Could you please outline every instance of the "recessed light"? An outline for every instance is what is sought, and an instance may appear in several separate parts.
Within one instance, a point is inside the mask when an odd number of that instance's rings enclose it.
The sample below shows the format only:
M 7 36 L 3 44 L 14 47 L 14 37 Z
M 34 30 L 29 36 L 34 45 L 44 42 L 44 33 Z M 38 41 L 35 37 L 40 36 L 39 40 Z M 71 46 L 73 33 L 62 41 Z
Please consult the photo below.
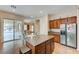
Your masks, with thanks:
M 43 13 L 43 11 L 40 11 L 40 13 Z
M 13 12 L 15 12 L 15 9 L 12 9 Z
M 29 16 L 32 18 L 33 18 L 33 16 Z

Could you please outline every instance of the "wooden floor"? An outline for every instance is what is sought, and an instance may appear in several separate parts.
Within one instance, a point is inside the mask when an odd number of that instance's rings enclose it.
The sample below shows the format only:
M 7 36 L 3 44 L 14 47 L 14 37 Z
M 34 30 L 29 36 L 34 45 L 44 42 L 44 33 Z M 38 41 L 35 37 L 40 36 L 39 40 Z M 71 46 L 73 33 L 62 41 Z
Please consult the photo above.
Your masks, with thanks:
M 0 54 L 18 54 L 19 52 L 19 47 L 23 47 L 21 46 L 23 45 L 21 40 L 18 40 L 14 41 L 8 42 L 1 44 L 0 45 Z M 55 48 L 53 54 L 78 54 L 79 52 L 79 51 L 78 51 L 75 49 L 68 47 L 62 45 L 58 43 L 55 43 Z
M 19 52 L 19 47 L 22 47 L 23 43 L 22 45 L 22 40 L 15 40 L 17 41 L 12 41 L 4 43 L 0 45 L 0 54 L 18 54 Z

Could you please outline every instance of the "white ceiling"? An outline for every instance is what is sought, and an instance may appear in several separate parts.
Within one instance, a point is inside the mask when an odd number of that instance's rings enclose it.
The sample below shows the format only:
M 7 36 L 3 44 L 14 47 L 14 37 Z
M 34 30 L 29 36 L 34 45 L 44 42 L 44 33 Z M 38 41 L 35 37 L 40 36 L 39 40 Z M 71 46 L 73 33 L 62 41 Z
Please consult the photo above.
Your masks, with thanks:
M 22 15 L 26 16 L 24 17 L 32 18 L 29 16 L 38 17 L 48 14 L 52 14 L 53 15 L 63 12 L 64 9 L 64 11 L 67 10 L 75 9 L 77 7 L 74 5 L 15 5 L 16 7 L 16 9 L 14 13 Z M 0 10 L 2 10 L 12 12 L 12 7 L 11 9 L 10 5 L 0 5 Z M 42 11 L 42 13 L 39 12 Z

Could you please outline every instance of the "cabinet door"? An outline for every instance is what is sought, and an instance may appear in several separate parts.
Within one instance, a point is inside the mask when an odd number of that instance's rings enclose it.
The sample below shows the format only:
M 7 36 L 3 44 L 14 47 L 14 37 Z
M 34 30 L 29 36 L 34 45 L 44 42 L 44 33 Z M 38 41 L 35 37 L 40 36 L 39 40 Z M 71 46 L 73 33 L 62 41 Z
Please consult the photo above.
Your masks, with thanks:
M 50 24 L 50 29 L 57 28 L 58 28 L 57 20 L 53 20 L 49 22 Z
M 50 43 L 51 43 L 49 39 L 46 43 L 46 54 L 50 54 L 51 52 L 51 47 Z
M 54 42 L 55 42 L 59 43 L 60 41 L 60 35 L 54 35 L 55 37 L 54 38 Z
M 51 29 L 54 28 L 54 21 L 51 21 Z
M 49 29 L 51 29 L 51 21 L 49 21 L 48 26 Z
M 49 21 L 49 29 L 52 29 L 52 21 Z
M 50 29 L 51 29 L 50 25 L 50 21 L 49 20 L 48 27 Z
M 77 21 L 77 17 L 75 16 L 71 17 L 68 18 L 68 23 L 76 23 Z
M 54 28 L 60 28 L 60 21 L 61 23 L 60 19 L 56 19 L 55 21 L 54 19 Z
M 54 28 L 57 28 L 57 24 L 58 25 L 56 20 L 54 20 Z
M 61 19 L 60 23 L 61 21 L 61 24 L 66 24 L 67 22 L 67 18 L 62 18 L 64 19 Z
M 45 42 L 41 44 L 37 46 L 36 47 L 36 54 L 45 54 Z
M 54 39 L 55 38 L 51 39 L 51 54 L 54 50 L 54 40 L 53 42 Z
M 60 19 L 57 19 L 57 24 L 56 28 L 60 28 L 60 21 L 61 23 Z

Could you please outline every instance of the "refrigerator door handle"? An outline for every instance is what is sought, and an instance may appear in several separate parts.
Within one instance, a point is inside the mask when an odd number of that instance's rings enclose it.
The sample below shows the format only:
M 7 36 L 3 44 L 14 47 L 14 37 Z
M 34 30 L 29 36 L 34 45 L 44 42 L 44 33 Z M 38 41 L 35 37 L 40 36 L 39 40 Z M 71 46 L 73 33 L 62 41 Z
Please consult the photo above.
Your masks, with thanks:
M 61 36 L 62 35 L 66 35 L 66 31 L 60 31 Z

